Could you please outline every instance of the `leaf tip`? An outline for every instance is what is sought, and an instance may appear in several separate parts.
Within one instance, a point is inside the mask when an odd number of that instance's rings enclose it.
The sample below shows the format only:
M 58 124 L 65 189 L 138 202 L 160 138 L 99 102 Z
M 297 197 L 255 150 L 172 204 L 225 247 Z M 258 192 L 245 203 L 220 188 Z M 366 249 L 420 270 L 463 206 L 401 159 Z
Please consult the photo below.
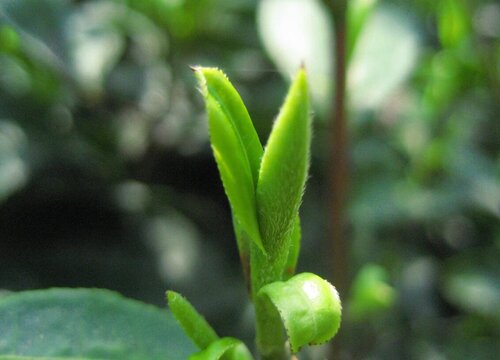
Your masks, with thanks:
M 181 296 L 180 294 L 172 290 L 167 290 L 166 293 L 167 302 L 169 305 L 173 302 L 180 296 Z

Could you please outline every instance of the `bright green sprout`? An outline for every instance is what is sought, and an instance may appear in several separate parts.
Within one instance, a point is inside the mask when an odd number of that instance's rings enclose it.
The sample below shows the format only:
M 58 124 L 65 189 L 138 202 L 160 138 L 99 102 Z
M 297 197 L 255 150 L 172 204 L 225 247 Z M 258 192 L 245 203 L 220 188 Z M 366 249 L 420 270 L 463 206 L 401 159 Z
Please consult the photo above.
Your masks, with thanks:
M 338 294 L 334 287 L 325 280 L 311 273 L 294 274 L 300 248 L 300 220 L 298 215 L 308 173 L 310 159 L 311 123 L 306 71 L 302 67 L 296 75 L 264 149 L 243 101 L 224 73 L 216 68 L 195 67 L 194 71 L 199 82 L 207 109 L 210 141 L 225 191 L 230 203 L 238 249 L 256 312 L 257 349 L 261 359 L 290 359 L 290 352 L 296 353 L 303 345 L 324 343 L 333 337 L 339 329 L 341 316 L 341 306 Z M 220 338 L 200 314 L 180 294 L 168 292 L 169 306 L 186 333 L 201 350 L 190 359 L 203 360 L 230 359 L 241 360 L 252 359 L 251 354 L 241 341 L 231 338 Z

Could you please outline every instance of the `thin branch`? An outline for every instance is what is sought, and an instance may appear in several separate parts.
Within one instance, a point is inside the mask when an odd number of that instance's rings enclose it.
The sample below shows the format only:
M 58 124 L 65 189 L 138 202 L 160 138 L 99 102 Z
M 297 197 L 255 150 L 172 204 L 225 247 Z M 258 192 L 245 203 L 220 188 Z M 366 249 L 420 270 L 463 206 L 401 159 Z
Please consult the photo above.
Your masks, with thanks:
M 330 233 L 332 261 L 331 265 L 333 282 L 337 288 L 342 299 L 346 298 L 348 289 L 349 251 L 348 243 L 345 234 L 345 220 L 346 194 L 348 190 L 349 175 L 348 164 L 348 136 L 346 106 L 347 40 L 347 26 L 346 22 L 347 0 L 324 0 L 333 15 L 335 35 L 335 57 L 333 63 L 335 78 L 335 92 L 332 102 L 330 125 L 331 163 L 330 161 L 329 178 L 330 203 L 329 205 Z M 340 358 L 341 346 L 339 339 L 340 332 L 332 343 L 331 358 L 336 359 Z

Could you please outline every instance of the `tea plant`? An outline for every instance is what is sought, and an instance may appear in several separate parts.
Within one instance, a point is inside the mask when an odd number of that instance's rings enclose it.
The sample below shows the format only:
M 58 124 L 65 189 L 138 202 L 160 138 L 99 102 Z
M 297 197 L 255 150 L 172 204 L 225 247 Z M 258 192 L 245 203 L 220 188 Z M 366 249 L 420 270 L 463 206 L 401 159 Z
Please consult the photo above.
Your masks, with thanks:
M 240 97 L 223 72 L 213 68 L 193 68 L 201 86 L 207 109 L 211 144 L 225 191 L 231 206 L 234 228 L 240 257 L 255 308 L 256 318 L 256 339 L 258 351 L 262 359 L 284 359 L 290 357 L 283 329 L 284 325 L 291 352 L 296 353 L 303 345 L 323 343 L 333 337 L 339 328 L 341 308 L 337 290 L 326 281 L 311 273 L 294 274 L 299 252 L 301 233 L 298 213 L 308 172 L 311 129 L 306 74 L 303 68 L 298 71 L 264 149 L 253 126 L 249 115 Z M 186 332 L 201 350 L 197 358 L 214 358 L 212 354 L 222 354 L 228 351 L 229 358 L 246 359 L 251 357 L 242 343 L 230 338 L 218 339 L 213 330 L 185 299 L 173 292 L 168 292 L 169 306 Z
M 337 291 L 327 281 L 312 273 L 294 274 L 299 253 L 301 234 L 298 213 L 308 173 L 311 136 L 311 125 L 306 74 L 304 68 L 298 71 L 264 149 L 261 144 L 247 111 L 238 93 L 219 69 L 194 67 L 206 103 L 211 144 L 225 191 L 231 206 L 237 244 L 251 299 L 255 307 L 257 351 L 261 359 L 277 360 L 288 359 L 305 345 L 325 343 L 335 335 L 340 325 L 341 307 Z M 195 350 L 173 320 L 171 314 L 141 303 L 123 298 L 109 291 L 90 289 L 51 289 L 24 292 L 0 298 L 0 360 L 57 359 L 143 359 L 240 360 L 253 359 L 252 354 L 241 340 L 229 337 L 221 338 L 185 298 L 173 291 L 167 291 L 168 306 L 184 331 L 200 351 Z

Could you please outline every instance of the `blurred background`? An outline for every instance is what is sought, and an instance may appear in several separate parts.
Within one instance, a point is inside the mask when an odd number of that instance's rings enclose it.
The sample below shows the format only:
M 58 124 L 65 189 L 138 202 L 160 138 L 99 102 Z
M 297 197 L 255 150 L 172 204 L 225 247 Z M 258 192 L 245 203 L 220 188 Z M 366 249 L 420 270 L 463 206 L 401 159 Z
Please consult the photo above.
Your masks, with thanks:
M 133 298 L 165 307 L 164 291 L 169 287 L 186 295 L 222 335 L 238 336 L 253 345 L 253 313 L 247 297 L 232 231 L 231 216 L 210 149 L 202 100 L 189 65 L 217 66 L 225 71 L 244 99 L 264 144 L 293 74 L 303 60 L 309 73 L 314 110 L 314 132 L 311 173 L 302 209 L 303 245 L 298 270 L 315 272 L 336 282 L 332 268 L 349 280 L 343 295 L 344 317 L 337 349 L 341 359 L 497 359 L 500 353 L 500 84 L 500 5 L 493 0 L 350 0 L 348 31 L 353 39 L 347 53 L 347 93 L 349 174 L 346 197 L 345 264 L 333 266 L 330 227 L 331 158 L 331 115 L 335 79 L 334 14 L 320 0 L 0 0 L 0 290 L 5 292 L 52 287 L 106 287 Z M 321 347 L 302 353 L 301 359 L 323 359 L 326 350 Z

